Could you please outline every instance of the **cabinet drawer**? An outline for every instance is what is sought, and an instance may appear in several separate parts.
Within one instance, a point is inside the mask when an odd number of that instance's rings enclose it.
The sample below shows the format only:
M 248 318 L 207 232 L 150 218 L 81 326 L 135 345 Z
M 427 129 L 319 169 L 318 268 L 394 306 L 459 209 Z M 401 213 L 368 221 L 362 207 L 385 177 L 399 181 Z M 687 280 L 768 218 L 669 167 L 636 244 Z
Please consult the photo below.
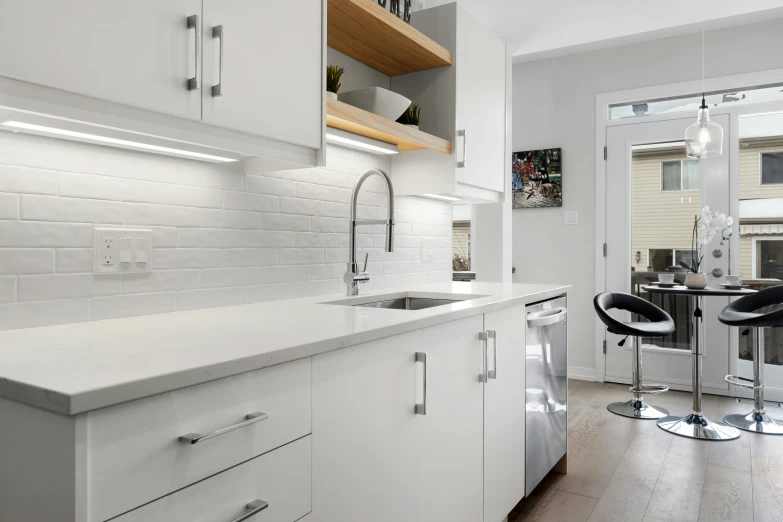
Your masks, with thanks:
M 87 414 L 87 468 L 88 480 L 87 499 L 90 522 L 98 522 L 116 516 L 311 433 L 311 360 L 307 358 L 91 412 Z M 195 443 L 179 440 L 183 436 L 194 434 L 208 435 L 217 432 L 215 436 Z M 264 413 L 256 422 L 247 422 L 246 416 L 256 412 Z M 230 432 L 223 429 L 241 424 Z
M 268 506 L 247 519 L 253 522 L 295 522 L 311 511 L 311 437 L 307 436 L 294 442 L 137 509 L 117 518 L 114 522 L 227 522 L 236 520 L 250 512 L 253 508 L 260 509 L 265 502 Z

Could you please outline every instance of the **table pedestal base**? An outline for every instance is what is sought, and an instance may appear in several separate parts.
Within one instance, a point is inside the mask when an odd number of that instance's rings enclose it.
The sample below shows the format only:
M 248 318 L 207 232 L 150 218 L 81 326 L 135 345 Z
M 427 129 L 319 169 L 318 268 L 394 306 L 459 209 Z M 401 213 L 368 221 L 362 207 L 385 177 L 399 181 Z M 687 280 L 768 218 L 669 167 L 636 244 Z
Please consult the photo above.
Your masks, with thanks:
M 607 406 L 608 411 L 621 416 L 647 420 L 654 420 L 666 417 L 669 413 L 667 410 L 649 405 L 643 400 L 631 400 L 623 402 L 618 402 L 612 403 Z
M 658 420 L 657 424 L 659 428 L 676 435 L 690 438 L 706 440 L 731 440 L 736 439 L 740 436 L 740 432 L 735 428 L 713 422 L 701 415 L 692 413 L 685 417 L 679 417 L 669 416 Z
M 752 412 L 749 414 L 733 414 L 725 416 L 723 422 L 727 424 L 746 431 L 766 434 L 783 435 L 783 423 L 771 417 L 765 413 L 758 413 Z

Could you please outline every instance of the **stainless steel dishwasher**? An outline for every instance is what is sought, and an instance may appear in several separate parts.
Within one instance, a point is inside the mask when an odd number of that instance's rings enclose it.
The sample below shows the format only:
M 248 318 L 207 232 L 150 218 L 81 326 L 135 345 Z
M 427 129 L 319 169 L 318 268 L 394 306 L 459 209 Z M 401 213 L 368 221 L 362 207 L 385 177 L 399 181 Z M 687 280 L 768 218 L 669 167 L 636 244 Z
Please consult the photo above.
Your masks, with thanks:
M 559 297 L 545 301 L 532 304 L 526 307 L 526 399 L 525 495 L 529 495 L 533 490 L 566 453 L 567 421 L 567 362 L 566 297 Z

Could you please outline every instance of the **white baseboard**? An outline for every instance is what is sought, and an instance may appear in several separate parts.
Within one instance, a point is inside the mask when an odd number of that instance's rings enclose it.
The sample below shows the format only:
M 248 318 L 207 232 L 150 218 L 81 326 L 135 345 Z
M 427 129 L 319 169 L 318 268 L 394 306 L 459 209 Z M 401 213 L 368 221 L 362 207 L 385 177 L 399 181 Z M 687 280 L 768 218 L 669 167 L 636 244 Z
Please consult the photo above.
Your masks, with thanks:
M 595 367 L 586 367 L 568 366 L 568 378 L 578 380 L 595 381 Z

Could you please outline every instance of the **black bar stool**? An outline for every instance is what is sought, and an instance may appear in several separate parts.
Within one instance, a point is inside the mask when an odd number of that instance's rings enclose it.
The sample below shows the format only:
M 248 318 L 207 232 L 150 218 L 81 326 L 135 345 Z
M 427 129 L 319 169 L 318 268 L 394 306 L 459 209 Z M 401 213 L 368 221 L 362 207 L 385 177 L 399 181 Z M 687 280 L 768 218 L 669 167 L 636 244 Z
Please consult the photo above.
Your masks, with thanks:
M 669 412 L 663 408 L 651 406 L 644 401 L 643 394 L 658 394 L 669 390 L 667 385 L 644 385 L 642 381 L 642 360 L 641 337 L 666 337 L 675 331 L 674 321 L 665 311 L 648 301 L 630 294 L 605 292 L 597 295 L 594 299 L 594 307 L 599 317 L 605 324 L 609 332 L 619 335 L 632 336 L 634 340 L 634 352 L 632 362 L 632 386 L 628 389 L 632 394 L 632 400 L 612 403 L 607 407 L 610 412 L 623 416 L 642 419 L 657 419 L 668 416 Z M 610 309 L 624 310 L 643 317 L 650 322 L 620 322 L 609 314 Z
M 724 378 L 730 384 L 754 390 L 754 410 L 747 415 L 739 414 L 728 415 L 723 418 L 725 423 L 743 430 L 766 434 L 783 435 L 783 423 L 772 418 L 766 413 L 764 399 L 764 365 L 765 357 L 764 332 L 766 328 L 776 328 L 783 327 L 783 309 L 765 313 L 756 313 L 755 311 L 765 307 L 783 304 L 783 286 L 776 286 L 762 290 L 757 293 L 740 298 L 722 310 L 718 319 L 726 325 L 754 329 L 753 364 L 754 375 L 752 380 L 738 376 L 728 375 Z

